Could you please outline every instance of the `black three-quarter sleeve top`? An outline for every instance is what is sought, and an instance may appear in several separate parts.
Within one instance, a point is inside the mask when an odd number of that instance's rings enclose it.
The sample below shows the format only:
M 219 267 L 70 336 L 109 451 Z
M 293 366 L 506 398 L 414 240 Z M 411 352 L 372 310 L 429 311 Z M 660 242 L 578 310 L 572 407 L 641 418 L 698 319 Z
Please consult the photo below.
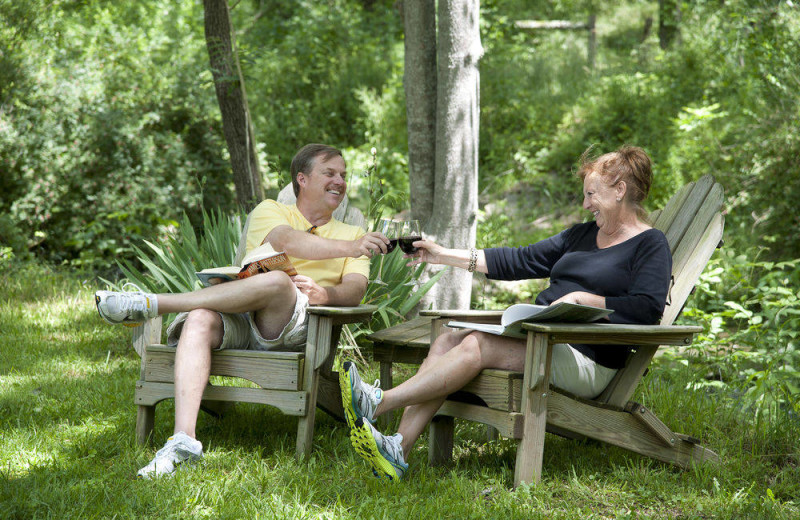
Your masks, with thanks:
M 489 279 L 514 280 L 550 277 L 550 285 L 536 297 L 535 304 L 547 305 L 570 292 L 582 291 L 606 297 L 606 307 L 615 311 L 609 317 L 611 323 L 634 324 L 657 324 L 664 310 L 671 277 L 672 260 L 668 243 L 663 233 L 655 229 L 649 229 L 619 244 L 602 249 L 597 246 L 598 228 L 595 221 L 576 225 L 554 236 L 531 245 L 514 248 L 506 247 L 485 249 Z M 632 346 L 600 346 L 573 344 L 574 348 L 599 364 L 611 368 L 623 367 Z

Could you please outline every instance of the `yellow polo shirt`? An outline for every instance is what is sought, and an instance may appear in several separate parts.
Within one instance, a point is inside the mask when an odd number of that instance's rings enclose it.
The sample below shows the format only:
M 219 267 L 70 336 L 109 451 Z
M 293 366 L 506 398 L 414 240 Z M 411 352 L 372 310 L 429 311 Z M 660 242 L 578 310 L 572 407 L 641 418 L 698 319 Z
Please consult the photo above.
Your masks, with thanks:
M 247 253 L 259 246 L 273 229 L 281 225 L 287 225 L 296 230 L 306 231 L 313 226 L 303 215 L 294 204 L 286 205 L 268 199 L 261 202 L 251 213 L 247 236 Z M 328 287 L 340 284 L 344 275 L 354 273 L 360 274 L 368 279 L 370 263 L 366 255 L 357 258 L 347 257 L 319 260 L 308 260 L 289 256 L 298 273 L 310 277 L 321 286 Z M 332 218 L 328 223 L 315 229 L 314 234 L 323 238 L 343 240 L 354 240 L 365 234 L 364 230 L 358 226 L 348 225 Z

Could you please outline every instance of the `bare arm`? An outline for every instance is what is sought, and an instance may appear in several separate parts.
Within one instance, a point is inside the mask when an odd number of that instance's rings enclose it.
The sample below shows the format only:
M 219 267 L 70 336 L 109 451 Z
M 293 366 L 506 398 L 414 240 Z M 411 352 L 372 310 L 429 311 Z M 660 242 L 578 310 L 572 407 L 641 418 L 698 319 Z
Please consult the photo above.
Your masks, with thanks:
M 368 256 L 386 252 L 389 241 L 383 234 L 375 232 L 369 232 L 355 240 L 340 240 L 324 238 L 313 234 L 293 229 L 287 225 L 282 225 L 274 228 L 267 235 L 266 239 L 276 251 L 284 251 L 290 256 L 311 260 L 320 260 L 334 258 Z
M 367 288 L 368 281 L 363 275 L 352 273 L 343 276 L 341 283 L 335 286 L 327 287 L 321 287 L 312 279 L 306 276 L 298 275 L 292 278 L 298 289 L 309 297 L 309 304 L 314 305 L 347 306 L 358 306 L 363 298 Z
M 466 249 L 448 249 L 441 246 L 430 240 L 420 240 L 412 244 L 420 248 L 414 256 L 404 255 L 412 260 L 407 264 L 413 266 L 424 262 L 431 264 L 447 265 L 464 269 L 468 268 L 470 257 L 470 250 Z M 488 273 L 488 269 L 485 254 L 483 250 L 477 250 L 477 260 L 475 272 Z

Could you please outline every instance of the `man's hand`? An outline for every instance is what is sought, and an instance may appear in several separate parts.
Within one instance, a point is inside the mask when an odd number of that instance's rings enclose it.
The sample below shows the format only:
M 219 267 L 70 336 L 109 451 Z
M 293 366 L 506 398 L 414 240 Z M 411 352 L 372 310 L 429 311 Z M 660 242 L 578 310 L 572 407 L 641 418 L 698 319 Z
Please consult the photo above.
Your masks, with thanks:
M 292 280 L 297 288 L 308 297 L 310 305 L 325 305 L 329 303 L 329 296 L 327 291 L 322 287 L 317 284 L 314 280 L 307 276 L 301 275 L 294 275 Z
M 376 254 L 385 254 L 389 243 L 389 239 L 381 233 L 377 232 L 369 232 L 359 238 L 353 241 L 354 247 L 354 252 L 350 256 L 354 257 L 367 256 L 370 258 Z

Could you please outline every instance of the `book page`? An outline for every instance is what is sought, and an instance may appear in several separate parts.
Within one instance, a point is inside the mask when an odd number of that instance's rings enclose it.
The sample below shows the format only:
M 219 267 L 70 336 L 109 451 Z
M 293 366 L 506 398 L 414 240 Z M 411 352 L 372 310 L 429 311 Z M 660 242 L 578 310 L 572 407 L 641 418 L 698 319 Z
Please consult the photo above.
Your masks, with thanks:
M 532 304 L 516 304 L 507 308 L 503 313 L 501 320 L 502 325 L 507 326 L 513 323 L 521 321 L 536 315 L 548 309 L 548 306 Z
M 552 322 L 579 322 L 586 323 L 596 321 L 612 313 L 614 310 L 564 302 L 548 306 L 540 306 L 524 304 L 514 305 L 505 311 L 501 323 L 506 325 L 520 321 L 541 322 L 547 321 Z M 509 313 L 509 318 L 514 317 L 513 321 L 506 322 L 506 313 Z

